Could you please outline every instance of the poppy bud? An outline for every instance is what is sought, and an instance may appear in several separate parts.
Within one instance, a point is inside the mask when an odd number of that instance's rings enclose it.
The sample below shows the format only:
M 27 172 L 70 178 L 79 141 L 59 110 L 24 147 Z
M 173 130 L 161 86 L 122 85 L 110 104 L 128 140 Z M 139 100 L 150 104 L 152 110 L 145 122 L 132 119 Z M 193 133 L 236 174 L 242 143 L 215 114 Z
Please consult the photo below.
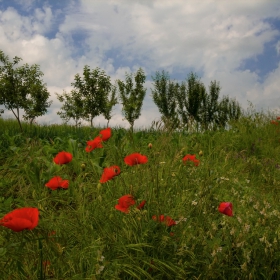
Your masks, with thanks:
M 87 167 L 86 166 L 83 162 L 81 165 L 81 169 L 83 170 Z
M 150 148 L 152 148 L 152 144 L 150 142 L 148 145 L 148 148 L 152 149 Z
M 202 156 L 203 155 L 203 151 L 201 149 L 199 152 L 199 156 Z

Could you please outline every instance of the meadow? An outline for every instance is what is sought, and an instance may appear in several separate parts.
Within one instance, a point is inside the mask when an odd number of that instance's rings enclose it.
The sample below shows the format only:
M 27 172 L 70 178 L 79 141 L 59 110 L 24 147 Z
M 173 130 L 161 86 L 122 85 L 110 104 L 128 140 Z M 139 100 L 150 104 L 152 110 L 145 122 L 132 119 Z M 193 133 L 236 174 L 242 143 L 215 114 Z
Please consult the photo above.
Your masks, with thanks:
M 25 279 L 161 279 L 280 279 L 280 202 L 280 125 L 276 114 L 249 112 L 237 121 L 230 123 L 230 129 L 203 132 L 169 131 L 156 122 L 151 128 L 132 132 L 122 128 L 112 128 L 110 137 L 100 143 L 102 147 L 89 146 L 86 142 L 97 138 L 104 128 L 75 127 L 64 125 L 34 126 L 23 124 L 23 133 L 19 133 L 16 121 L 0 119 L 0 279 L 20 280 Z M 6 226 L 3 217 L 15 209 L 30 207 L 39 209 L 39 221 L 34 228 L 15 231 L 15 225 Z M 135 162 L 130 165 L 124 159 L 135 152 L 146 157 L 147 162 Z M 57 156 L 63 150 L 73 157 L 63 164 Z M 58 176 L 64 181 L 56 188 L 48 181 Z M 105 169 L 113 166 L 116 174 L 104 176 Z M 230 211 L 223 211 L 221 203 L 231 203 Z M 182 161 L 186 155 L 191 155 L 188 160 Z

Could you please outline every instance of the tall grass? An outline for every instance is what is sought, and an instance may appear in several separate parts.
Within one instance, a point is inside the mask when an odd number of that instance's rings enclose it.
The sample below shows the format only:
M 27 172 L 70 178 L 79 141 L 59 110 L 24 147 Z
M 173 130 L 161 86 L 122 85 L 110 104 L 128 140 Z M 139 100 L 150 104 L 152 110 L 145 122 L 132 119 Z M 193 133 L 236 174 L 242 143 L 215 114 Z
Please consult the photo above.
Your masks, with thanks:
M 0 218 L 12 210 L 21 207 L 38 207 L 40 212 L 39 225 L 31 231 L 27 230 L 18 233 L 0 226 L 0 269 L 3 279 L 280 279 L 280 248 L 279 241 L 280 147 L 278 126 L 269 122 L 277 115 L 250 112 L 238 121 L 230 124 L 230 130 L 211 131 L 202 133 L 172 132 L 157 127 L 133 133 L 120 128 L 113 129 L 112 136 L 100 149 L 96 149 L 90 153 L 85 152 L 86 142 L 98 135 L 99 129 L 79 128 L 64 126 L 37 126 L 32 128 L 24 127 L 24 134 L 19 134 L 14 122 L 0 119 L 1 130 L 0 139 L 1 154 L 0 181 Z M 137 202 L 127 215 L 113 208 L 124 194 L 132 194 Z M 60 176 L 70 181 L 69 189 L 52 191 L 44 185 L 52 176 Z M 135 151 L 148 156 L 148 164 L 127 166 L 122 159 Z M 99 183 L 103 168 L 117 164 L 121 169 L 120 175 L 103 184 Z M 59 166 L 53 163 L 54 156 L 62 150 L 72 153 L 74 159 L 66 165 Z M 219 203 L 232 201 L 234 217 L 223 215 L 218 210 Z M 154 215 L 170 216 L 178 224 L 169 227 L 152 219 Z M 187 154 L 195 154 L 200 162 L 199 167 L 190 162 L 183 164 L 182 158 Z M 135 207 L 143 200 L 147 201 L 144 209 L 139 210 Z M 153 148 L 147 147 L 150 142 Z

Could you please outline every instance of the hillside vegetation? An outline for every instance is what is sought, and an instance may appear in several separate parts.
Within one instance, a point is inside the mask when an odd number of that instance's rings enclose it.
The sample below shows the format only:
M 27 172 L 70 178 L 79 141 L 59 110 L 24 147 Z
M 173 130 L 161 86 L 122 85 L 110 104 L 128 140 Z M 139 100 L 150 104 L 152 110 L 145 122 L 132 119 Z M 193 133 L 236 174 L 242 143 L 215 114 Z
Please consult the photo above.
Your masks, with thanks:
M 277 115 L 251 112 L 230 123 L 230 130 L 219 129 L 202 133 L 168 130 L 156 122 L 150 129 L 134 131 L 116 128 L 102 132 L 104 128 L 74 127 L 65 125 L 33 126 L 23 123 L 23 132 L 20 133 L 16 121 L 0 119 L 0 232 L 0 269 L 3 279 L 177 279 L 280 279 L 280 228 L 279 224 L 280 206 L 280 134 Z M 39 220 L 25 225 L 28 214 L 6 216 L 11 210 L 31 207 L 39 210 Z M 56 187 L 51 179 L 59 176 L 61 179 Z M 60 156 L 62 151 L 68 152 L 63 163 Z M 135 152 L 143 155 L 134 162 Z M 7 217 L 13 217 L 14 225 Z M 132 158 L 126 157 L 133 154 Z

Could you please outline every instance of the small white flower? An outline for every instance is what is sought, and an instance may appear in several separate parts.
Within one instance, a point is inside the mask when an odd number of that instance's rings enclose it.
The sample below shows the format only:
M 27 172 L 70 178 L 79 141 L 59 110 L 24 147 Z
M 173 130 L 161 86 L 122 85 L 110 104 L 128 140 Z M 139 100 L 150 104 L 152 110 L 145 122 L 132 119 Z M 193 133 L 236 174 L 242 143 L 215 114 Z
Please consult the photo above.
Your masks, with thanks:
M 96 274 L 99 274 L 104 270 L 105 266 L 100 266 L 98 270 L 97 269 Z
M 229 178 L 221 177 L 219 178 L 222 180 L 229 180 Z
M 248 232 L 249 232 L 250 226 L 249 224 L 245 224 L 244 227 L 245 231 Z
M 198 201 L 197 203 L 194 199 L 194 201 L 192 201 L 192 205 L 197 205 Z

